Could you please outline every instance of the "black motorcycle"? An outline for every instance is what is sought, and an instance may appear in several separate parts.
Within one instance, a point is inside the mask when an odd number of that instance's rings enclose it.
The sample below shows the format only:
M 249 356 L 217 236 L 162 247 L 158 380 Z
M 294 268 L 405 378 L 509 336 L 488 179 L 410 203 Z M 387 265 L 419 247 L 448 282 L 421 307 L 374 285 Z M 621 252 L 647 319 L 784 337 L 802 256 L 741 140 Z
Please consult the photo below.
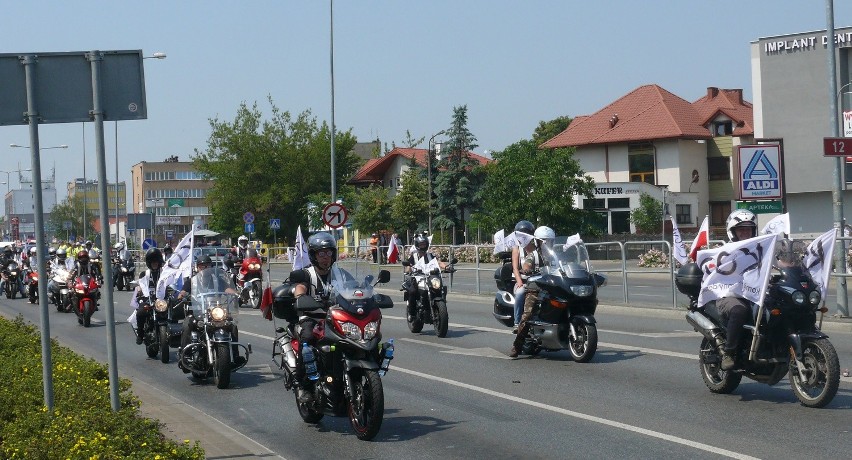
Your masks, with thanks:
M 218 389 L 229 388 L 231 373 L 245 366 L 251 353 L 251 344 L 245 345 L 237 341 L 237 328 L 239 312 L 237 295 L 231 277 L 219 267 L 208 267 L 192 277 L 191 298 L 192 317 L 185 320 L 194 322 L 189 342 L 181 351 L 179 358 L 182 367 L 190 372 L 195 379 L 203 380 L 212 376 Z M 237 365 L 232 364 L 232 356 L 237 357 L 241 351 L 245 354 L 243 362 Z
M 390 296 L 374 293 L 374 275 L 353 276 L 334 265 L 326 294 L 319 300 L 306 295 L 294 300 L 292 293 L 292 285 L 288 283 L 275 289 L 272 313 L 277 317 L 292 320 L 300 313 L 316 320 L 317 325 L 313 330 L 313 343 L 300 343 L 299 338 L 302 324 L 291 324 L 286 328 L 277 328 L 278 336 L 273 345 L 273 359 L 282 372 L 285 388 L 294 392 L 300 417 L 307 423 L 318 423 L 324 415 L 348 417 L 357 437 L 362 440 L 369 440 L 376 436 L 382 424 L 384 411 L 384 397 L 381 377 L 386 373 L 393 355 L 392 339 L 385 344 L 381 343 L 381 309 L 394 307 Z M 304 362 L 305 378 L 311 382 L 309 390 L 313 396 L 310 402 L 300 402 L 298 398 L 297 362 Z M 306 283 L 303 270 L 290 273 L 289 283 Z M 390 278 L 390 272 L 381 269 L 375 282 L 386 283 Z
M 129 284 L 135 280 L 135 264 L 129 250 L 121 250 L 120 256 L 113 258 L 113 275 L 116 279 L 115 286 L 117 290 L 131 290 L 131 284 Z
M 531 288 L 539 289 L 539 299 L 535 309 L 537 313 L 529 322 L 530 332 L 521 349 L 521 354 L 536 355 L 542 350 L 549 351 L 568 350 L 573 360 L 577 362 L 589 362 L 595 354 L 598 344 L 598 338 L 594 314 L 598 303 L 597 290 L 606 284 L 606 277 L 593 272 L 585 245 L 581 241 L 566 247 L 563 243 L 552 246 L 542 243 L 540 247 L 542 267 L 527 280 Z M 514 327 L 514 301 L 513 288 L 515 283 L 511 262 L 504 259 L 504 264 L 494 272 L 498 291 L 495 297 L 493 315 L 497 321 L 508 327 Z
M 436 259 L 432 259 L 429 263 L 419 267 L 411 267 L 412 271 L 403 283 L 404 300 L 408 301 L 409 293 L 407 289 L 408 283 L 413 283 L 417 286 L 418 298 L 413 316 L 410 321 L 407 321 L 409 330 L 414 333 L 420 333 L 424 324 L 433 324 L 438 337 L 446 337 L 448 330 L 448 313 L 446 301 L 447 289 L 441 275 L 442 271 Z M 458 259 L 453 259 L 448 267 L 443 272 L 452 273 L 456 270 L 451 266 L 456 263 Z M 409 266 L 409 261 L 402 261 L 403 266 Z
M 172 295 L 174 291 L 171 287 L 167 287 L 165 298 L 157 300 L 155 292 L 150 292 L 148 296 L 142 295 L 136 299 L 140 308 L 147 312 L 145 323 L 136 326 L 143 328 L 143 342 L 147 356 L 154 359 L 159 356 L 162 363 L 170 363 L 170 348 L 178 348 L 181 342 L 182 326 L 181 322 L 185 317 L 185 302 L 174 299 Z
M 11 261 L 6 266 L 3 273 L 5 280 L 5 294 L 8 299 L 15 299 L 19 292 L 19 286 L 21 282 L 21 271 L 19 270 L 19 266 L 17 262 Z
M 750 347 L 739 350 L 739 368 L 728 371 L 721 370 L 721 352 L 726 336 L 726 322 L 722 320 L 714 300 L 700 307 L 698 301 L 704 273 L 697 263 L 689 263 L 680 268 L 675 280 L 678 290 L 690 298 L 690 306 L 686 318 L 688 323 L 703 336 L 699 352 L 699 366 L 705 384 L 712 393 L 726 394 L 734 391 L 744 376 L 761 383 L 774 385 L 787 375 L 794 393 L 803 406 L 818 408 L 827 405 L 835 396 L 839 386 L 840 372 L 838 356 L 827 335 L 821 332 L 816 324 L 816 312 L 824 314 L 828 308 L 821 307 L 822 297 L 819 288 L 802 262 L 804 243 L 780 239 L 776 246 L 775 274 L 771 275 L 764 304 L 758 308 L 755 323 L 745 325 L 744 343 L 749 343 Z

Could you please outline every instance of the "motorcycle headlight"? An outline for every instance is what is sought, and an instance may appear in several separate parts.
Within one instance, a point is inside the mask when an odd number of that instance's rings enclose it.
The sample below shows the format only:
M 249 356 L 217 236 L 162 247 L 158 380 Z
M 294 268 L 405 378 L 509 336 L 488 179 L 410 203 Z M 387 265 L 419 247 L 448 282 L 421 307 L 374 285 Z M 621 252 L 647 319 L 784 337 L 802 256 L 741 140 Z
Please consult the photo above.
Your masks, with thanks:
M 85 293 L 85 289 L 79 288 L 75 288 L 75 292 L 80 294 L 84 294 Z
M 798 305 L 803 305 L 805 300 L 805 294 L 801 291 L 797 290 L 797 291 L 792 292 L 791 297 L 794 303 Z
M 226 313 L 224 308 L 220 306 L 216 306 L 210 309 L 211 320 L 215 321 L 223 321 L 226 317 Z
M 156 311 L 161 312 L 166 312 L 168 308 L 168 304 L 165 300 L 159 299 L 155 301 L 155 303 L 154 307 Z
M 364 340 L 370 340 L 375 337 L 378 331 L 378 322 L 373 321 L 367 324 L 364 329 Z
M 260 265 L 255 263 L 251 264 L 249 264 L 249 269 L 255 271 L 260 270 Z
M 340 325 L 340 329 L 346 337 L 352 340 L 362 340 L 362 334 L 361 330 L 358 325 L 350 322 L 341 322 Z
M 817 305 L 820 303 L 821 299 L 821 293 L 818 291 L 812 291 L 809 296 L 809 303 L 812 305 Z
M 125 267 L 121 267 L 121 271 L 124 273 L 126 273 L 127 272 L 127 268 Z
M 440 277 L 431 277 L 429 281 L 432 288 L 433 289 L 440 289 L 442 286 L 442 282 Z
M 579 297 L 586 297 L 590 296 L 593 292 L 593 287 L 590 285 L 570 285 L 571 292 L 575 295 Z

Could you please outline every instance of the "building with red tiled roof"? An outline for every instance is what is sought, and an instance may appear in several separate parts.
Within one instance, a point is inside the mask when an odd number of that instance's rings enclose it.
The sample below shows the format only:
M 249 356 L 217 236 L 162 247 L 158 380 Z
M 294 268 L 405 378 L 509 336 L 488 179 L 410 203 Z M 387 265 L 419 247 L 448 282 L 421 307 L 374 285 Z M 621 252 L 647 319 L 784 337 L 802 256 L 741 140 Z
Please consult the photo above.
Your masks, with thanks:
M 731 163 L 732 152 L 740 145 L 752 143 L 754 139 L 752 104 L 743 100 L 741 89 L 721 89 L 709 86 L 705 95 L 692 103 L 656 85 L 652 84 L 639 87 L 592 114 L 574 118 L 566 130 L 541 145 L 546 148 L 573 147 L 584 172 L 597 182 L 594 199 L 579 199 L 584 208 L 596 210 L 607 218 L 606 232 L 611 234 L 636 232 L 629 218 L 630 210 L 638 207 L 640 194 L 646 193 L 666 203 L 670 215 L 674 216 L 680 229 L 695 229 L 706 214 L 711 216 L 711 225 L 722 226 L 734 203 Z
M 369 160 L 364 164 L 348 182 L 353 185 L 365 187 L 374 184 L 383 186 L 391 189 L 391 195 L 394 195 L 400 186 L 401 176 L 412 166 L 412 161 L 420 167 L 426 168 L 428 158 L 426 149 L 396 147 L 385 155 L 381 157 Z M 470 156 L 481 164 L 485 164 L 493 160 L 471 152 L 467 152 Z M 435 162 L 440 160 L 440 148 L 436 148 Z

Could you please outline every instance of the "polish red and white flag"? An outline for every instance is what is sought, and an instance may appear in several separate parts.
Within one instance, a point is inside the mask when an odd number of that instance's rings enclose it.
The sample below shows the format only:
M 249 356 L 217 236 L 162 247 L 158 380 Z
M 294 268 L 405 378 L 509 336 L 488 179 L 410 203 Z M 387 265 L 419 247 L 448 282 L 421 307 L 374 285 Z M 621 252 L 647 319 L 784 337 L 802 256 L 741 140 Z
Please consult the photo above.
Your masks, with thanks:
M 698 250 L 702 247 L 707 245 L 709 240 L 709 233 L 708 216 L 706 216 L 702 223 L 699 232 L 696 236 L 692 244 L 690 251 L 689 257 L 694 261 L 696 260 Z

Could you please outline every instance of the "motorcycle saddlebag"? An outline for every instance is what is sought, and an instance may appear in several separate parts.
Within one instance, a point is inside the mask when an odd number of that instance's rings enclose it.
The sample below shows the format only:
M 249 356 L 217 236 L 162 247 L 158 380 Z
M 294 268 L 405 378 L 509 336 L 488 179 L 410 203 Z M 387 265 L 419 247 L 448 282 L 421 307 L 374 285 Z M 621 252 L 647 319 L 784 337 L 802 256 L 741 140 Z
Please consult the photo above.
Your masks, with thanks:
M 694 263 L 688 263 L 679 269 L 675 277 L 675 283 L 678 290 L 682 293 L 688 296 L 697 298 L 700 292 L 703 277 L 703 273 L 698 265 Z
M 289 283 L 285 283 L 273 289 L 273 296 L 272 313 L 276 318 L 283 319 L 291 323 L 298 321 L 298 314 L 295 305 L 295 297 L 293 291 L 295 286 Z

